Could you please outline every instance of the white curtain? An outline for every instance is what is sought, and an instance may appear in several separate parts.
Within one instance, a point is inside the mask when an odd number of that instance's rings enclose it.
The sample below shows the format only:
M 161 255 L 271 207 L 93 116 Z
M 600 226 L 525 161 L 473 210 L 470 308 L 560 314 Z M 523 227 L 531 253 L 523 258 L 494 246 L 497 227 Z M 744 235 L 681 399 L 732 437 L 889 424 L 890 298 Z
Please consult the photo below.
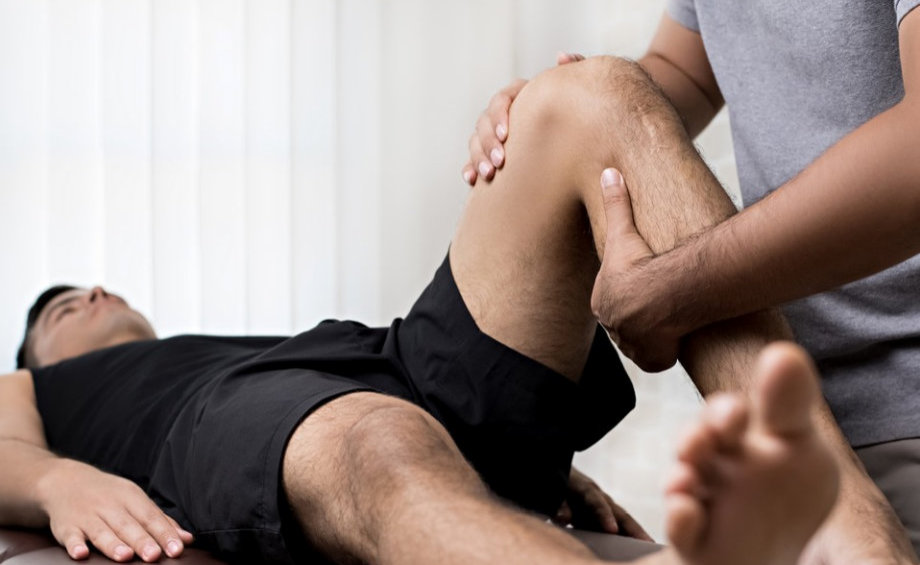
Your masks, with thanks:
M 151 318 L 162 336 L 182 332 L 286 334 L 304 330 L 326 317 L 350 317 L 378 325 L 405 313 L 444 255 L 467 191 L 459 175 L 475 120 L 493 93 L 517 76 L 527 77 L 554 63 L 558 50 L 640 56 L 662 15 L 662 0 L 165 0 L 0 0 L 0 372 L 12 367 L 28 304 L 50 283 L 102 284 L 121 294 Z M 730 141 L 723 120 L 709 135 L 707 158 L 733 184 Z M 634 479 L 648 480 L 647 466 L 658 467 L 658 453 L 643 455 Z M 625 468 L 597 455 L 595 472 Z M 639 434 L 662 427 L 654 413 Z M 641 392 L 639 398 L 657 398 L 658 389 Z
M 640 54 L 660 15 L 661 2 L 509 0 L 0 0 L 0 226 L 3 266 L 0 350 L 11 352 L 20 336 L 25 308 L 42 288 L 54 282 L 109 285 L 151 317 L 161 332 L 286 333 L 307 328 L 323 317 L 352 317 L 380 324 L 405 311 L 444 253 L 466 193 L 458 173 L 477 114 L 496 90 L 517 76 L 530 76 L 553 63 L 557 50 Z

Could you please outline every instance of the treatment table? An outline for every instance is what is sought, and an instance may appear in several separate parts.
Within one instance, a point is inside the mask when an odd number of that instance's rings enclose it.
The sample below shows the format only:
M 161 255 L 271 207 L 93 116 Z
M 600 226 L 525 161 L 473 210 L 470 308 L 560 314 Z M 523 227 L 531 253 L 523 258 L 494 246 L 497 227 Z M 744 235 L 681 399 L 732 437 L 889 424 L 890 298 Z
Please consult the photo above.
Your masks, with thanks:
M 88 560 L 77 562 L 73 561 L 51 536 L 49 532 L 23 529 L 0 528 L 0 565 L 73 565 L 77 563 L 84 563 L 88 565 L 110 565 L 114 563 L 95 551 Z M 574 536 L 582 541 L 601 558 L 628 561 L 659 550 L 659 546 L 613 535 L 575 530 L 569 530 Z M 161 559 L 158 563 L 181 565 L 221 565 L 225 563 L 198 549 L 188 547 L 179 559 Z M 132 563 L 143 563 L 136 558 Z

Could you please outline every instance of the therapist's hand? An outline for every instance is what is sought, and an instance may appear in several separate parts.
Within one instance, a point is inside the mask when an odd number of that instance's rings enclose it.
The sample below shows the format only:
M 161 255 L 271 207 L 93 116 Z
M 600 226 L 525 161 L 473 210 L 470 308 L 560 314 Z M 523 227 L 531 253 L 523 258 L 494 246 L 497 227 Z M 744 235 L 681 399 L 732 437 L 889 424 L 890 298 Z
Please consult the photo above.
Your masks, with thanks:
M 110 559 L 117 562 L 129 561 L 136 555 L 145 562 L 158 561 L 162 556 L 179 557 L 186 544 L 193 540 L 192 534 L 184 530 L 158 507 L 135 483 L 73 460 L 61 459 L 59 463 L 40 480 L 38 488 L 42 508 L 47 514 L 52 534 L 72 559 L 80 560 L 88 558 L 90 543 Z
M 527 83 L 526 79 L 517 79 L 493 96 L 487 108 L 481 115 L 469 143 L 470 159 L 463 167 L 462 174 L 465 181 L 472 187 L 478 179 L 491 180 L 497 170 L 503 166 L 505 157 L 503 145 L 508 138 L 509 114 L 511 104 Z M 557 57 L 557 65 L 584 60 L 583 55 L 560 53 Z
M 605 169 L 600 180 L 607 225 L 604 253 L 591 298 L 592 311 L 622 352 L 644 370 L 651 372 L 664 370 L 676 364 L 681 338 L 684 332 L 669 323 L 668 316 L 672 310 L 657 287 L 666 278 L 652 271 L 655 256 L 635 226 L 628 189 L 621 173 L 614 169 Z

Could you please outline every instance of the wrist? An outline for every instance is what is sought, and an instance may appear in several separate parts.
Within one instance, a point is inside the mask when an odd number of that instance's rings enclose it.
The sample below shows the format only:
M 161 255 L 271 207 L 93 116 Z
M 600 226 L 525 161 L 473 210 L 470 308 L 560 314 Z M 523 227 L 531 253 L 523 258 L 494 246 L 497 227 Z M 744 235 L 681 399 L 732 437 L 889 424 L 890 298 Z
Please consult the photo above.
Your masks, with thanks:
M 82 464 L 76 461 L 55 456 L 51 456 L 38 465 L 33 486 L 33 493 L 32 497 L 37 507 L 47 517 L 49 508 L 55 500 L 58 500 L 69 486 L 69 479 Z
M 669 252 L 654 258 L 648 263 L 643 284 L 645 301 L 643 308 L 648 313 L 646 322 L 657 328 L 659 334 L 679 339 L 699 328 L 707 325 L 712 321 L 704 319 L 704 314 L 711 309 L 706 308 L 705 285 L 700 285 L 693 279 L 698 270 L 692 253 L 683 247 L 679 247 Z

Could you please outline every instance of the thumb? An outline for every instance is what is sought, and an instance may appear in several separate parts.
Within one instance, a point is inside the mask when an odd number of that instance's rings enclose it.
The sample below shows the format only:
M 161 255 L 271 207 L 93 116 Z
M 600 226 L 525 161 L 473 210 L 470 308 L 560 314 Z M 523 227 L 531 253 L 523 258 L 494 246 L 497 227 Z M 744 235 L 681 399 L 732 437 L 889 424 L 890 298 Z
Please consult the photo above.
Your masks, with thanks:
M 604 205 L 607 223 L 605 250 L 617 250 L 618 254 L 626 253 L 629 258 L 633 261 L 652 256 L 652 252 L 645 241 L 638 232 L 635 225 L 629 193 L 622 175 L 617 169 L 609 168 L 603 171 L 601 178 Z

